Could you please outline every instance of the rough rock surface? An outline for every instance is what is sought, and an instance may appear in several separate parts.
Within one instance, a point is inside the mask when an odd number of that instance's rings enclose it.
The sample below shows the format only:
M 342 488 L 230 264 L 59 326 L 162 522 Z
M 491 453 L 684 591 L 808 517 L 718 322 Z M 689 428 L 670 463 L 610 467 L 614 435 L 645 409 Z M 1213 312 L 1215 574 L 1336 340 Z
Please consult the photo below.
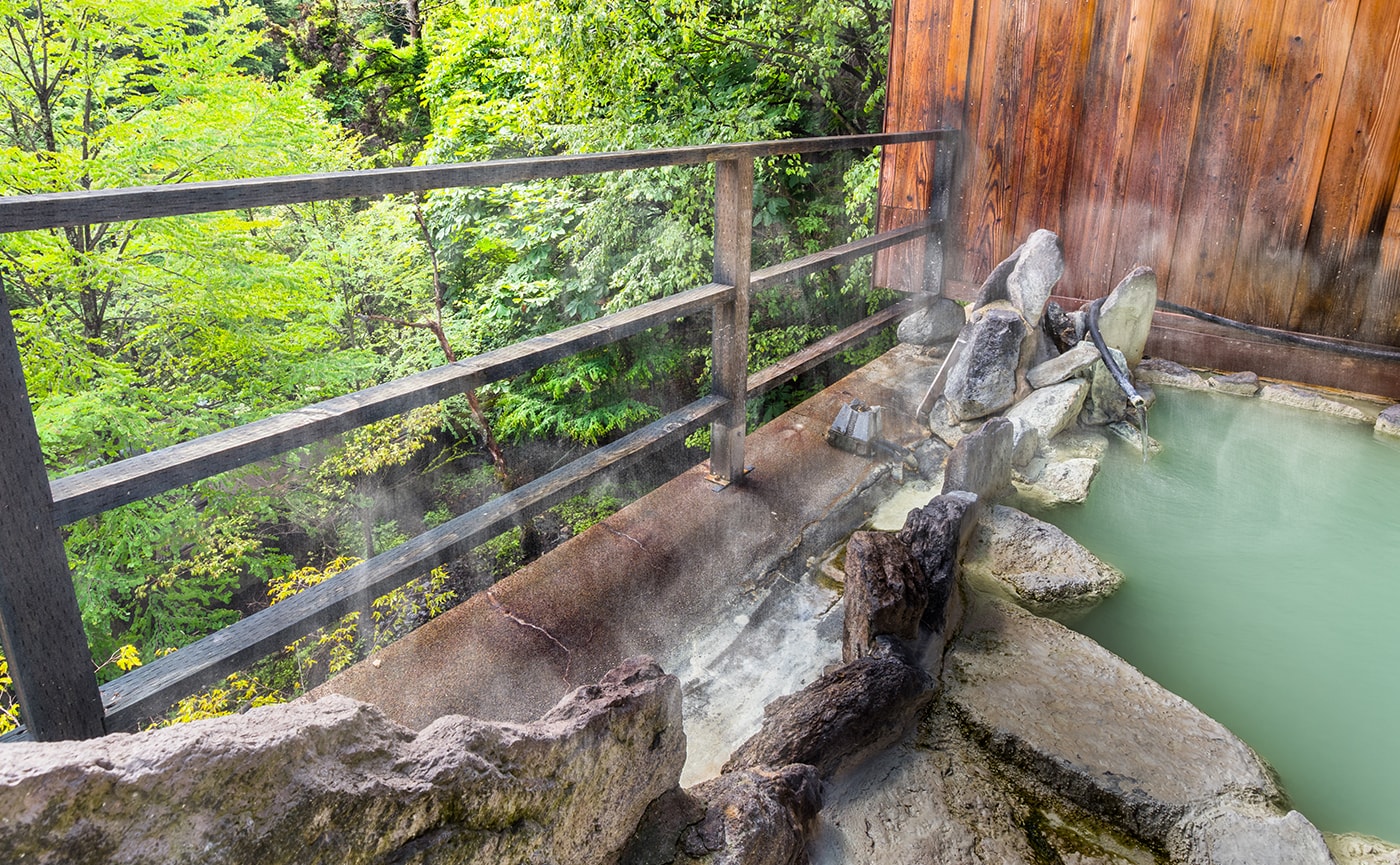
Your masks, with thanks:
M 950 419 L 957 422 L 984 417 L 1009 407 L 1015 399 L 1017 386 L 1016 375 L 1027 325 L 1015 311 L 1008 309 L 991 309 L 969 325 L 965 337 L 967 343 L 958 362 L 950 368 L 944 392 Z
M 1048 441 L 1075 422 L 1088 394 L 1089 384 L 1082 379 L 1074 379 L 1034 391 L 1006 412 L 1005 417 L 1010 418 L 1022 417 L 1035 427 L 1042 441 Z
M 1013 482 L 1020 496 L 1041 505 L 1076 504 L 1086 501 L 1092 483 L 1100 467 L 1100 461 L 1091 458 L 1075 457 L 1068 459 L 1044 462 L 1044 466 L 1032 474 L 1029 470 L 1022 482 Z
M 915 641 L 929 600 L 929 588 L 923 570 L 905 545 L 893 533 L 862 531 L 853 534 L 847 544 L 845 557 L 844 614 L 842 657 L 847 662 L 872 654 L 877 636 L 888 635 L 909 642 Z
M 1013 468 L 1025 468 L 1037 454 L 1040 449 L 1040 441 L 1039 434 L 1036 428 L 1022 417 L 1009 418 L 1012 425 L 1012 443 L 1011 460 Z
M 967 733 L 940 699 L 920 724 L 916 734 L 828 784 L 819 828 L 810 848 L 812 865 L 849 865 L 863 862 L 884 865 L 1033 865 L 1142 865 L 1166 863 L 1139 843 L 997 763 Z
M 981 422 L 977 420 L 965 421 L 960 421 L 953 419 L 945 397 L 939 395 L 929 413 L 928 421 L 931 432 L 948 446 L 956 446 L 964 437 L 980 428 Z
M 1063 248 L 1059 237 L 1053 232 L 1042 228 L 1032 232 L 1018 251 L 1013 268 L 1006 278 L 1007 299 L 1019 310 L 1026 322 L 1039 323 L 1054 285 L 1059 281 L 1064 269 Z
M 1138 427 L 1126 422 L 1116 422 L 1107 425 L 1106 430 L 1129 445 L 1140 453 L 1143 449 L 1145 440 L 1147 449 L 1149 454 L 1161 453 L 1162 447 L 1161 443 L 1149 435 L 1145 436 Z
M 1034 388 L 1040 388 L 1061 382 L 1085 371 L 1100 359 L 1097 349 L 1090 341 L 1081 342 L 1057 357 L 1031 368 L 1027 375 L 1027 383 Z
M 1325 836 L 1329 847 L 1338 865 L 1400 865 L 1400 847 L 1372 837 L 1356 834 Z
M 1099 316 L 1099 330 L 1108 347 L 1120 349 L 1126 357 L 1129 368 L 1136 367 L 1142 359 L 1158 296 L 1157 280 L 1154 271 L 1147 267 L 1138 267 L 1128 274 L 1113 290 L 1103 304 Z
M 911 720 L 931 695 L 929 676 L 896 650 L 857 659 L 823 675 L 801 691 L 775 700 L 765 707 L 761 729 L 735 750 L 722 769 L 726 773 L 752 768 L 785 766 L 794 763 L 812 764 L 823 778 L 831 776 L 849 757 L 884 746 L 903 737 Z
M 1384 409 L 1378 416 L 1375 426 L 1376 432 L 1393 436 L 1400 436 L 1400 404 Z
M 977 431 L 966 436 L 953 447 L 945 465 L 942 492 L 967 491 L 984 500 L 993 499 L 1010 489 L 1013 436 L 1013 424 L 1005 418 L 992 418 L 984 423 Z
M 822 804 L 821 780 L 811 765 L 794 764 L 774 769 L 756 768 L 725 774 L 696 786 L 689 794 L 707 803 L 703 819 L 685 830 L 679 840 L 677 863 L 686 863 L 702 858 L 709 865 L 793 865 L 805 861 L 805 850 Z
M 924 507 L 910 511 L 897 537 L 919 564 L 926 580 L 928 602 L 922 622 L 932 636 L 945 635 L 952 624 L 949 603 L 956 591 L 960 565 L 979 520 L 980 501 L 973 493 L 957 491 L 935 497 Z
M 1052 342 L 1062 353 L 1067 352 L 1082 340 L 1083 334 L 1079 328 L 1082 318 L 1078 318 L 1065 311 L 1058 303 L 1051 301 L 1046 306 L 1042 322 L 1044 330 Z
M 1264 386 L 1259 393 L 1260 398 L 1267 401 L 1298 408 L 1320 412 L 1344 419 L 1367 423 L 1375 423 L 1377 415 L 1354 405 L 1330 399 L 1318 393 L 1289 385 L 1279 384 L 1270 384 Z
M 1296 811 L 1281 813 L 1276 809 L 1250 803 L 1224 802 L 1189 816 L 1173 829 L 1168 845 L 1174 861 L 1189 865 L 1256 865 L 1261 862 L 1273 865 L 1332 865 L 1333 859 L 1321 833 L 1302 815 Z
M 1049 452 L 1055 460 L 1065 460 L 1073 458 L 1083 458 L 1102 460 L 1108 451 L 1109 442 L 1106 436 L 1099 432 L 1085 429 L 1071 429 L 1062 433 L 1050 442 Z
M 922 346 L 933 345 L 953 340 L 966 323 L 966 312 L 963 306 L 950 298 L 937 297 L 902 320 L 897 329 L 897 337 L 901 342 Z
M 594 685 L 577 689 L 535 723 L 496 725 L 461 716 L 444 717 L 418 734 L 390 722 L 374 707 L 338 696 L 252 710 L 248 714 L 81 742 L 8 745 L 0 769 L 0 846 L 18 861 L 42 863 L 460 863 L 613 862 L 650 802 L 677 785 L 685 756 L 678 680 L 644 658 L 627 661 Z
M 1124 420 L 1132 414 L 1127 395 L 1101 359 L 1091 366 L 1088 378 L 1090 386 L 1080 417 L 1081 422 L 1096 426 Z M 1117 349 L 1110 347 L 1109 352 L 1121 369 L 1127 369 L 1125 355 Z
M 1252 372 L 1246 371 L 1226 375 L 1222 374 L 1211 376 L 1207 381 L 1209 388 L 1221 392 L 1244 396 L 1255 396 L 1259 391 L 1261 386 L 1258 375 Z
M 949 652 L 943 679 L 946 697 L 959 717 L 992 754 L 1061 792 L 1066 798 L 1150 843 L 1164 845 L 1176 823 L 1229 795 L 1278 807 L 1284 798 L 1264 764 L 1247 746 L 1219 724 L 1092 641 L 1051 620 L 1032 615 L 1008 603 L 984 597 L 969 610 L 964 626 Z
M 1099 559 L 1058 528 L 1010 507 L 994 506 L 983 514 L 963 562 L 964 573 L 974 585 L 995 584 L 1034 611 L 1049 612 L 1077 610 L 1098 602 L 1118 589 L 1124 578 L 1119 571 Z
M 1150 358 L 1142 361 L 1134 370 L 1135 381 L 1153 385 L 1162 385 L 1195 390 L 1203 390 L 1209 388 L 1206 380 L 1196 372 L 1176 362 L 1158 358 Z

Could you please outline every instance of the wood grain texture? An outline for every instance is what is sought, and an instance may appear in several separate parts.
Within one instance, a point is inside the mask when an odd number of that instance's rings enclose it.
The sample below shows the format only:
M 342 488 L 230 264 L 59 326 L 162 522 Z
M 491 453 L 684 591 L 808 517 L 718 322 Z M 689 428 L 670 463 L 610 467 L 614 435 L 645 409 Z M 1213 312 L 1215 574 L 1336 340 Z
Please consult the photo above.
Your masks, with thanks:
M 1216 15 L 1209 62 L 1184 183 L 1181 213 L 1173 246 L 1169 300 L 1197 308 L 1209 308 L 1232 279 L 1241 225 L 1249 191 L 1249 171 L 1240 168 L 1256 163 L 1264 121 L 1257 110 L 1270 81 L 1270 62 L 1275 53 L 1284 3 L 1260 3 L 1255 0 L 1220 0 Z
M 717 482 L 727 484 L 741 480 L 745 471 L 744 438 L 747 423 L 746 410 L 750 278 L 753 211 L 754 165 L 750 158 L 717 163 L 716 168 L 715 191 L 716 221 L 713 270 L 715 282 L 734 286 L 734 290 L 725 300 L 714 306 L 712 336 L 712 393 L 729 401 L 729 408 L 711 424 L 710 474 Z
M 93 738 L 104 734 L 101 702 L 62 539 L 49 514 L 51 507 L 48 479 L 28 397 L 8 303 L 0 285 L 0 439 L 6 443 L 0 454 L 0 635 L 24 721 L 31 736 L 40 741 Z
M 1216 3 L 1212 0 L 1157 0 L 1139 111 L 1133 136 L 1128 177 L 1119 222 L 1112 273 L 1124 275 L 1140 264 L 1156 269 L 1160 286 L 1170 284 L 1170 265 L 1190 147 L 1197 120 L 1211 42 Z
M 1303 254 L 1335 115 L 1359 0 L 1285 0 L 1273 75 L 1258 104 L 1262 119 L 1262 135 L 1240 228 L 1236 260 L 1222 314 L 1241 321 L 1278 328 L 1288 327 Z
M 174 701 L 274 652 L 397 587 L 466 552 L 517 523 L 520 518 L 536 514 L 584 489 L 603 469 L 630 463 L 681 439 L 727 406 L 727 401 L 712 394 L 571 463 L 294 596 L 122 676 L 100 689 L 109 731 L 132 730 L 165 712 Z
M 1400 22 L 1392 5 L 1375 0 L 1364 0 L 1359 9 L 1337 107 L 1337 114 L 1323 163 L 1289 324 L 1292 329 L 1355 338 L 1361 336 L 1371 304 L 1371 288 L 1383 277 L 1380 258 L 1382 236 L 1396 183 L 1396 167 L 1400 162 Z M 1383 339 L 1394 340 L 1400 332 L 1393 332 Z

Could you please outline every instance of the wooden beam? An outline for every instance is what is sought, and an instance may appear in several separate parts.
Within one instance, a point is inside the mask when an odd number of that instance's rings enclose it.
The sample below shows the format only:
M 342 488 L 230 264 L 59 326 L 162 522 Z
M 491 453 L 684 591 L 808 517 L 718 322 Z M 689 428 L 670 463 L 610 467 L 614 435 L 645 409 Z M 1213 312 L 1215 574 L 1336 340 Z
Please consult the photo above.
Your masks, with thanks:
M 360 391 L 54 481 L 52 487 L 54 521 L 60 525 L 233 469 L 360 426 L 398 414 L 501 379 L 524 373 L 566 356 L 618 340 L 651 327 L 712 306 L 732 291 L 728 285 L 709 284 L 510 346 Z
M 790 154 L 822 152 L 936 140 L 957 135 L 949 129 L 868 135 L 838 136 L 517 159 L 245 179 L 34 195 L 0 197 L 0 233 L 283 205 L 322 200 L 377 197 L 455 187 L 488 187 L 523 181 L 677 165 L 689 165 Z
M 716 227 L 713 270 L 715 282 L 733 285 L 734 291 L 729 301 L 715 305 L 712 335 L 712 392 L 728 400 L 728 409 L 713 422 L 711 431 L 710 476 L 715 482 L 727 485 L 740 480 L 744 473 L 744 439 L 746 420 L 750 263 L 752 234 L 754 169 L 752 159 L 740 159 L 717 163 L 715 186 Z
M 94 671 L 61 536 L 49 515 L 52 507 L 49 486 L 4 289 L 0 284 L 0 439 L 6 444 L 0 451 L 0 635 L 27 729 L 34 738 L 43 741 L 90 738 L 104 735 L 103 714 Z
M 163 714 L 176 700 L 274 652 L 438 566 L 465 553 L 520 521 L 576 494 L 605 469 L 633 462 L 682 438 L 728 406 L 726 400 L 712 394 L 571 463 L 294 596 L 122 676 L 101 688 L 109 731 L 132 730 Z
M 887 231 L 752 272 L 750 279 L 750 292 L 777 285 L 857 259 L 875 251 L 922 238 L 942 228 L 942 221 L 937 219 L 926 219 L 915 224 Z
M 827 361 L 839 353 L 869 337 L 873 333 L 895 322 L 916 309 L 919 302 L 918 298 L 907 298 L 842 330 L 823 338 L 777 363 L 748 377 L 748 397 L 753 398 L 761 395 L 789 380 Z

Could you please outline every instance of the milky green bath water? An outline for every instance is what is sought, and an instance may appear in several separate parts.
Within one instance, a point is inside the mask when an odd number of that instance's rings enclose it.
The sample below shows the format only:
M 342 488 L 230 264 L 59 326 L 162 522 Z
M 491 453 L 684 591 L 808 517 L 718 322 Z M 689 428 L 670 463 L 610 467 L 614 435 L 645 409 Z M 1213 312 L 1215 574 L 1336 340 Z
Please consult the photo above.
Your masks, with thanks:
M 1400 442 L 1376 436 L 1370 427 L 1245 398 L 1163 388 L 1149 418 L 1151 433 L 1165 448 L 1144 465 L 1139 454 L 1115 443 L 1092 487 L 1087 504 L 1037 512 L 1123 571 L 1127 581 L 1115 596 L 1073 625 L 1230 728 L 1276 768 L 1296 808 L 1326 832 L 1362 832 L 1400 843 Z

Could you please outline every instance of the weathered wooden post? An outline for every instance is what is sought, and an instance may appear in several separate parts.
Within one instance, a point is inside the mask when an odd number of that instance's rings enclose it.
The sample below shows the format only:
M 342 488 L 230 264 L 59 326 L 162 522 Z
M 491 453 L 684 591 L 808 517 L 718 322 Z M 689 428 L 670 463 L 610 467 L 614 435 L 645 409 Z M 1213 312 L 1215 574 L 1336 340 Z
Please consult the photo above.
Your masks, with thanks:
M 713 278 L 714 282 L 735 287 L 730 299 L 715 306 L 712 335 L 713 362 L 712 373 L 712 392 L 728 399 L 730 403 L 711 427 L 710 480 L 725 486 L 740 480 L 745 472 L 744 438 L 746 425 L 747 362 L 754 169 L 752 158 L 741 158 L 716 162 L 716 218 Z
M 104 712 L 62 541 L 52 517 L 52 500 L 4 287 L 0 282 L 0 440 L 5 444 L 0 450 L 0 634 L 27 729 L 39 741 L 89 738 L 104 735 Z

